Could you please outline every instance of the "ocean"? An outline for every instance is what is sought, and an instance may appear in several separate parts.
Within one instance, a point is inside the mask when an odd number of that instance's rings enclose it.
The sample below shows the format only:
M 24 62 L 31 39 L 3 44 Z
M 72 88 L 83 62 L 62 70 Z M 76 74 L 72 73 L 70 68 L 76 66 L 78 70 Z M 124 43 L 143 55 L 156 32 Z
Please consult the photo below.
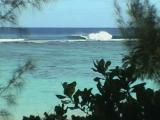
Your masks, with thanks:
M 21 91 L 17 92 L 18 96 L 16 105 L 12 107 L 8 107 L 11 112 L 16 120 L 21 120 L 23 116 L 28 116 L 31 114 L 37 115 L 41 115 L 45 112 L 51 112 L 54 110 L 54 106 L 61 102 L 56 98 L 55 94 L 63 94 L 63 90 L 62 83 L 76 81 L 78 85 L 77 84 L 77 88 L 82 89 L 86 87 L 94 87 L 93 91 L 96 92 L 95 83 L 92 79 L 100 74 L 92 72 L 93 61 L 103 58 L 103 59 L 112 61 L 111 68 L 122 64 L 121 61 L 122 57 L 127 54 L 128 51 L 126 46 L 124 44 L 124 40 L 122 39 L 118 29 L 114 28 L 17 28 L 0 28 L 0 72 L 1 84 L 10 79 L 15 69 L 19 66 L 25 63 L 26 59 L 31 59 L 36 66 L 35 70 L 30 73 L 24 76 L 25 82 L 24 88 Z M 113 39 L 106 41 L 84 39 L 88 34 L 93 33 L 97 33 L 101 31 L 106 31 L 113 35 Z M 148 85 L 156 88 L 156 85 L 150 84 Z

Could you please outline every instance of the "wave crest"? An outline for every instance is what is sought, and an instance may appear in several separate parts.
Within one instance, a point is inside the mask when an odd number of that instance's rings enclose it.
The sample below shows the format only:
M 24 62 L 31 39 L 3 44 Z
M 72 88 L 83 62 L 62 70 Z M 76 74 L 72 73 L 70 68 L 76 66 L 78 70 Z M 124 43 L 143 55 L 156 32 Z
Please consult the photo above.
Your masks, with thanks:
M 97 33 L 91 33 L 88 35 L 88 39 L 91 40 L 111 40 L 112 39 L 112 35 L 105 31 L 101 31 Z

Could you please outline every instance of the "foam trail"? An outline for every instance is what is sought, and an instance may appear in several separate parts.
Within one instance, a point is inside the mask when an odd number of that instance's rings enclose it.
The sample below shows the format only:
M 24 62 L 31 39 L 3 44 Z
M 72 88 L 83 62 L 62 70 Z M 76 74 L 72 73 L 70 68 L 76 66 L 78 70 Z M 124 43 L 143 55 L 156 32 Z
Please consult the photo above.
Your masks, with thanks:
M 28 43 L 34 43 L 41 44 L 45 43 L 54 42 L 54 41 L 57 42 L 54 40 L 26 40 L 23 42 Z
M 48 39 L 44 40 L 46 39 L 42 40 L 31 40 L 17 39 L 0 39 L 0 43 L 29 43 L 42 44 L 49 43 L 60 42 L 64 43 L 62 42 L 85 42 L 89 41 L 87 42 L 101 41 L 107 42 L 108 40 L 108 42 L 111 41 L 115 42 L 118 41 L 126 41 L 129 39 L 116 39 L 102 40 L 94 40 L 88 39 L 90 40 L 82 39 L 74 39 L 66 40 L 68 39 L 64 40 L 46 40 Z

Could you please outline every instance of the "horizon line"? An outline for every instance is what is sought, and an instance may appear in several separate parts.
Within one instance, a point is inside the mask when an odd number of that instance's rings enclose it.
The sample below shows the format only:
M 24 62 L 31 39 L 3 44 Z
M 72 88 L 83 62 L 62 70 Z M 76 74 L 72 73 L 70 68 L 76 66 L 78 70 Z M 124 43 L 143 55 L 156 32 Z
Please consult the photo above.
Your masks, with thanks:
M 118 27 L 0 27 L 1 28 L 106 28 L 110 29 L 111 28 L 111 29 L 115 28 L 119 28 Z

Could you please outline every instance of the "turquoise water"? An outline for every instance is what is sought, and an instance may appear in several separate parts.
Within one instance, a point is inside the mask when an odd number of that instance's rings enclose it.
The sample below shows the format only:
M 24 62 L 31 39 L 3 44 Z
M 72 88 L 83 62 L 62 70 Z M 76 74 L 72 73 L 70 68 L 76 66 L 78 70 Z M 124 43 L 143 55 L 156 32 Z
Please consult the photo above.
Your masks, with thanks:
M 10 108 L 15 118 L 20 120 L 24 114 L 27 116 L 31 114 L 41 115 L 45 111 L 50 112 L 53 110 L 53 106 L 60 102 L 54 95 L 63 93 L 63 89 L 61 86 L 62 83 L 66 81 L 69 82 L 73 81 L 77 81 L 78 85 L 77 88 L 92 87 L 96 86 L 92 79 L 98 74 L 92 71 L 91 69 L 93 66 L 93 60 L 104 58 L 106 60 L 112 60 L 112 66 L 121 65 L 121 59 L 127 52 L 127 48 L 124 46 L 123 41 L 111 42 L 90 41 L 90 42 L 84 41 L 86 42 L 56 42 L 39 44 L 33 43 L 0 43 L 0 76 L 1 80 L 7 80 L 11 77 L 12 73 L 18 66 L 22 64 L 28 59 L 32 59 L 36 65 L 36 69 L 30 74 L 25 76 L 25 85 L 21 92 L 18 94 L 17 105 Z

